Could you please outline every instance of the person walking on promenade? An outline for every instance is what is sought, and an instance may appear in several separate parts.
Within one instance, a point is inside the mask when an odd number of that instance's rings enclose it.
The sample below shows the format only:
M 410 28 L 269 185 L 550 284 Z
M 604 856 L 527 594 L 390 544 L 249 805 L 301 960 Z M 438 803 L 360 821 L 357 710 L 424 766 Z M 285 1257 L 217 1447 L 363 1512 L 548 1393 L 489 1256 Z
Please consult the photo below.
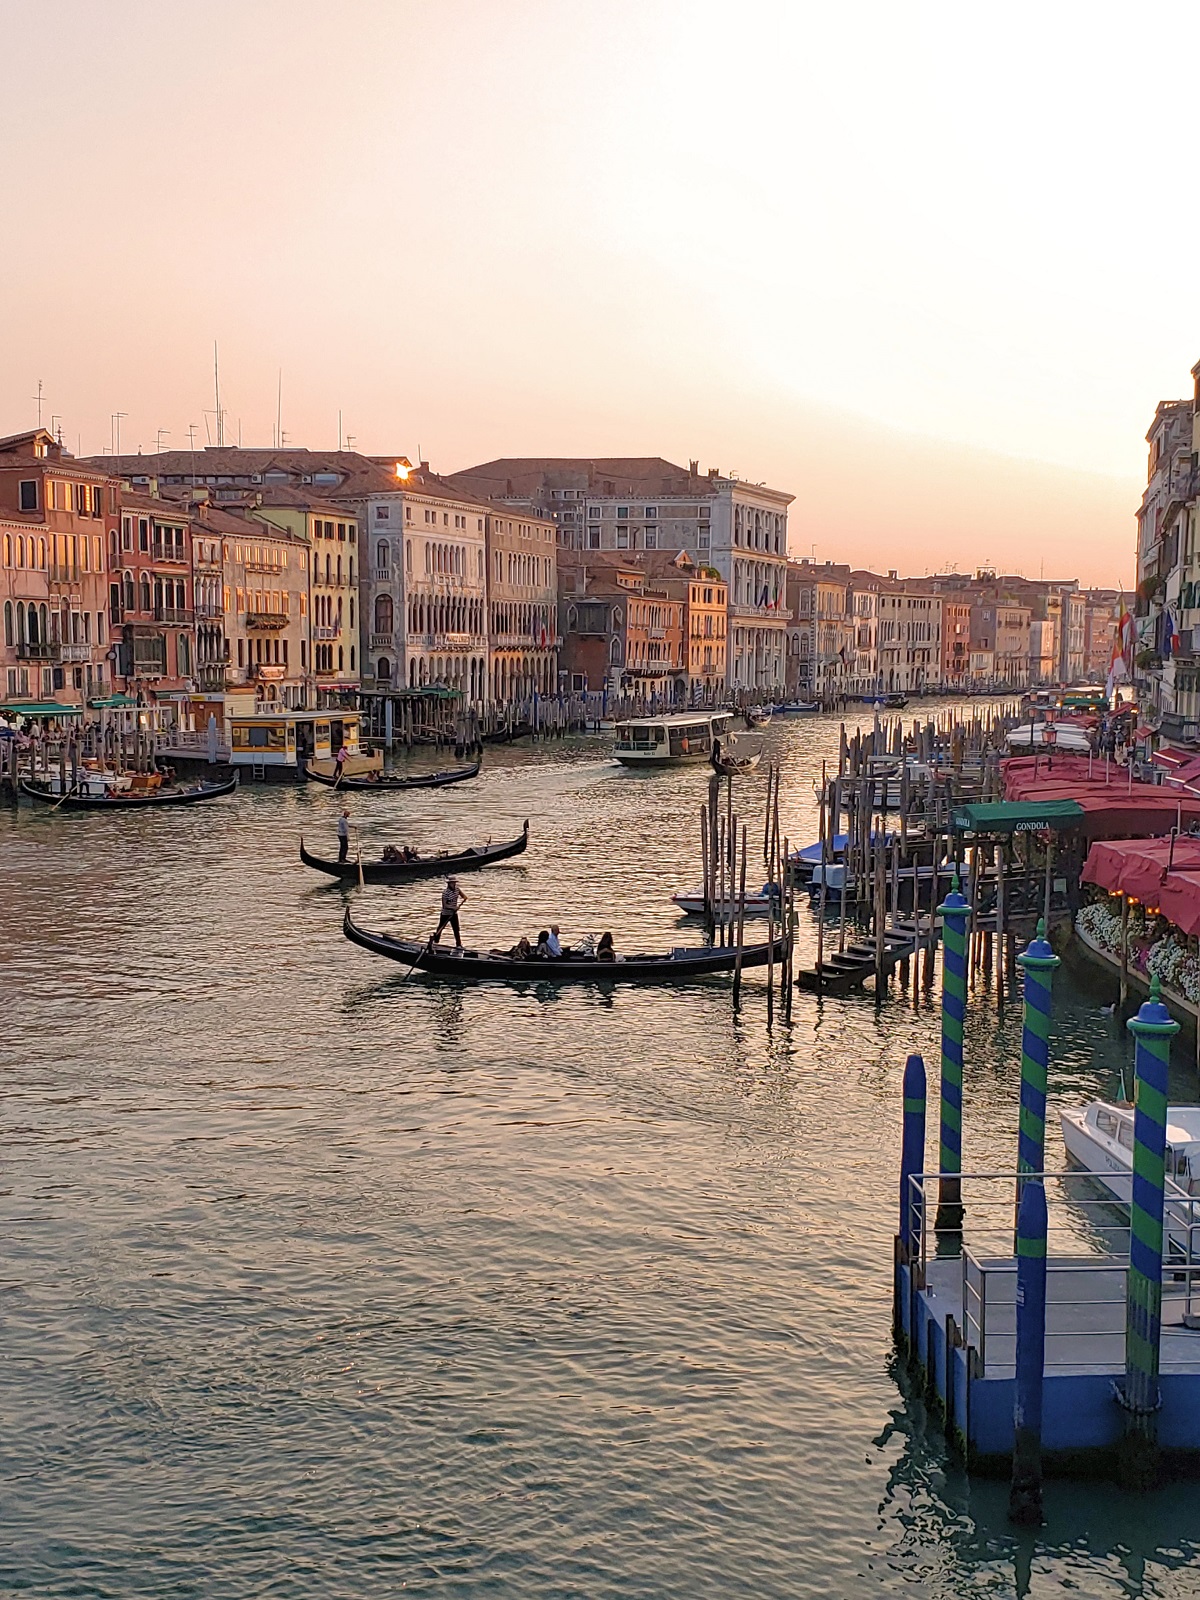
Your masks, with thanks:
M 349 834 L 350 830 L 349 825 L 350 811 L 344 808 L 337 822 L 337 833 L 339 844 L 338 862 L 345 862 L 348 856 Z
M 467 897 L 459 887 L 457 878 L 452 876 L 447 879 L 445 888 L 442 894 L 439 920 L 433 942 L 438 943 L 445 927 L 449 925 L 454 934 L 456 947 L 462 949 L 458 912 Z

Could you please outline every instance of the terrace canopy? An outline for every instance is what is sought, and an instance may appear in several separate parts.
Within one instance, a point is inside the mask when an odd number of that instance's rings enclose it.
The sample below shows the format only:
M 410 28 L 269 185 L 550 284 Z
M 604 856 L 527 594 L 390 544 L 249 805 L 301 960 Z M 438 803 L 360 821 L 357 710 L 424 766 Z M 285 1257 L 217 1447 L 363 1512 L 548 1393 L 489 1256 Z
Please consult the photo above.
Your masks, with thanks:
M 952 812 L 951 823 L 955 832 L 995 835 L 1008 835 L 1019 832 L 1057 831 L 1078 826 L 1084 815 L 1083 807 L 1074 799 L 1055 799 L 1032 802 L 975 803 L 958 807 Z
M 1200 838 L 1183 835 L 1172 841 L 1164 838 L 1099 841 L 1092 846 L 1082 872 L 1082 879 L 1112 893 L 1123 893 L 1161 914 L 1187 934 L 1200 934 Z
M 1019 757 L 1003 763 L 1005 797 L 1010 801 L 1034 802 L 1066 799 L 1076 801 L 1083 813 L 1078 824 L 1081 836 L 1089 840 L 1166 835 L 1175 826 L 1185 830 L 1194 825 L 1200 828 L 1200 796 L 1174 785 L 1164 786 L 1130 778 L 1128 773 L 1116 764 L 1079 756 L 1056 756 L 1052 759 Z

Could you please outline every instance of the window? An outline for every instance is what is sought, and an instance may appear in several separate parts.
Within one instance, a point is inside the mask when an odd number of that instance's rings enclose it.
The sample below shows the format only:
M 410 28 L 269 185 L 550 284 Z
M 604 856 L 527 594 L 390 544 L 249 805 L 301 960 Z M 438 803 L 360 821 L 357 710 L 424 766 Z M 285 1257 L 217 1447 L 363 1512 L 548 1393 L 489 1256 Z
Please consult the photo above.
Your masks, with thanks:
M 651 520 L 657 518 L 657 508 L 652 506 L 648 506 L 644 508 L 644 516 L 646 520 Z
M 628 528 L 618 528 L 616 535 L 616 547 L 620 550 L 629 548 L 629 533 Z
M 377 505 L 375 509 L 375 517 L 376 521 L 385 521 L 389 520 L 389 507 L 386 505 Z
M 149 526 L 148 519 L 140 517 L 138 525 L 138 547 L 140 552 L 148 552 L 149 548 Z
M 648 527 L 644 530 L 645 540 L 645 548 L 648 550 L 658 548 L 657 527 Z
M 629 507 L 618 507 L 616 511 L 617 520 L 628 519 L 629 513 Z
M 19 509 L 23 512 L 34 512 L 38 510 L 38 485 L 37 480 L 22 480 L 19 484 Z
M 588 530 L 588 547 L 591 549 L 599 549 L 601 546 L 601 529 L 599 525 L 591 525 Z

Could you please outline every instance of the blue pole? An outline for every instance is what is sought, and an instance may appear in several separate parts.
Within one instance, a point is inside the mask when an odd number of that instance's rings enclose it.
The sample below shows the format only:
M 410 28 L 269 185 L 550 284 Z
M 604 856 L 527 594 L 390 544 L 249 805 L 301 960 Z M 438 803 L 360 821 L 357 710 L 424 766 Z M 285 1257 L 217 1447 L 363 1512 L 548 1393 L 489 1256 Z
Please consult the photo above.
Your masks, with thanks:
M 906 1259 L 911 1260 L 919 1244 L 923 1218 L 921 1199 L 910 1180 L 924 1169 L 926 1109 L 926 1074 L 923 1058 L 916 1053 L 908 1055 L 903 1076 L 903 1123 L 900 1186 L 900 1219 L 899 1234 Z
M 1043 1520 L 1041 1440 L 1046 1311 L 1047 1209 L 1044 1187 L 1039 1178 L 1024 1183 L 1018 1214 L 1017 1243 L 1016 1332 L 1013 1466 L 1009 1502 L 1009 1519 L 1021 1526 L 1040 1526 Z
M 1150 997 L 1127 1024 L 1135 1039 L 1135 1099 L 1132 1198 L 1130 1214 L 1130 1256 L 1127 1283 L 1126 1362 L 1124 1386 L 1116 1394 L 1127 1415 L 1121 1473 L 1129 1487 L 1149 1488 L 1157 1477 L 1157 1412 L 1161 1402 L 1158 1382 L 1160 1358 L 1165 1157 L 1170 1040 L 1180 1030 L 1161 1001 L 1158 976 L 1151 979 Z
M 956 873 L 950 894 L 938 909 L 943 919 L 943 983 L 941 1021 L 941 1072 L 939 1170 L 943 1175 L 939 1185 L 939 1201 L 934 1225 L 937 1232 L 961 1232 L 963 1217 L 960 1182 L 963 1110 L 963 1040 L 966 988 L 966 926 L 971 906 L 962 895 Z

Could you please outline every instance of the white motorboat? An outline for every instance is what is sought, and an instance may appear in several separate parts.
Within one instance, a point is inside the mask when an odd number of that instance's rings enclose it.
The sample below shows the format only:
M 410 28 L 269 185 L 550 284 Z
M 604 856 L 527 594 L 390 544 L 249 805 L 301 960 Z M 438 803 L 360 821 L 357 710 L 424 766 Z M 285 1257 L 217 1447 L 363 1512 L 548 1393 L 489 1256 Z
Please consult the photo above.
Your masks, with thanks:
M 1106 1189 L 1114 1199 L 1127 1207 L 1131 1202 L 1134 1131 L 1134 1107 L 1129 1104 L 1095 1100 L 1084 1106 L 1060 1110 L 1060 1124 L 1068 1159 Z M 1171 1251 L 1200 1262 L 1200 1104 L 1169 1105 L 1167 1115 L 1165 1227 Z
M 65 791 L 60 770 L 52 769 L 43 777 L 39 777 L 38 782 L 49 793 L 57 797 L 65 794 L 101 797 L 107 794 L 127 792 L 132 786 L 132 775 L 88 766 L 80 766 L 74 782 L 68 769 Z
M 777 886 L 765 884 L 760 891 L 748 891 L 745 898 L 745 915 L 750 916 L 766 916 L 773 907 L 778 909 L 779 897 Z M 701 914 L 705 909 L 703 893 L 699 890 L 690 893 L 678 893 L 671 896 L 672 902 L 686 914 Z M 739 902 L 735 892 L 733 899 L 735 913 Z
M 1076 754 L 1087 754 L 1091 752 L 1091 744 L 1086 732 L 1076 724 L 1039 722 L 1022 724 L 1011 729 L 1007 735 L 1008 747 L 1012 753 L 1049 753 L 1057 751 Z

